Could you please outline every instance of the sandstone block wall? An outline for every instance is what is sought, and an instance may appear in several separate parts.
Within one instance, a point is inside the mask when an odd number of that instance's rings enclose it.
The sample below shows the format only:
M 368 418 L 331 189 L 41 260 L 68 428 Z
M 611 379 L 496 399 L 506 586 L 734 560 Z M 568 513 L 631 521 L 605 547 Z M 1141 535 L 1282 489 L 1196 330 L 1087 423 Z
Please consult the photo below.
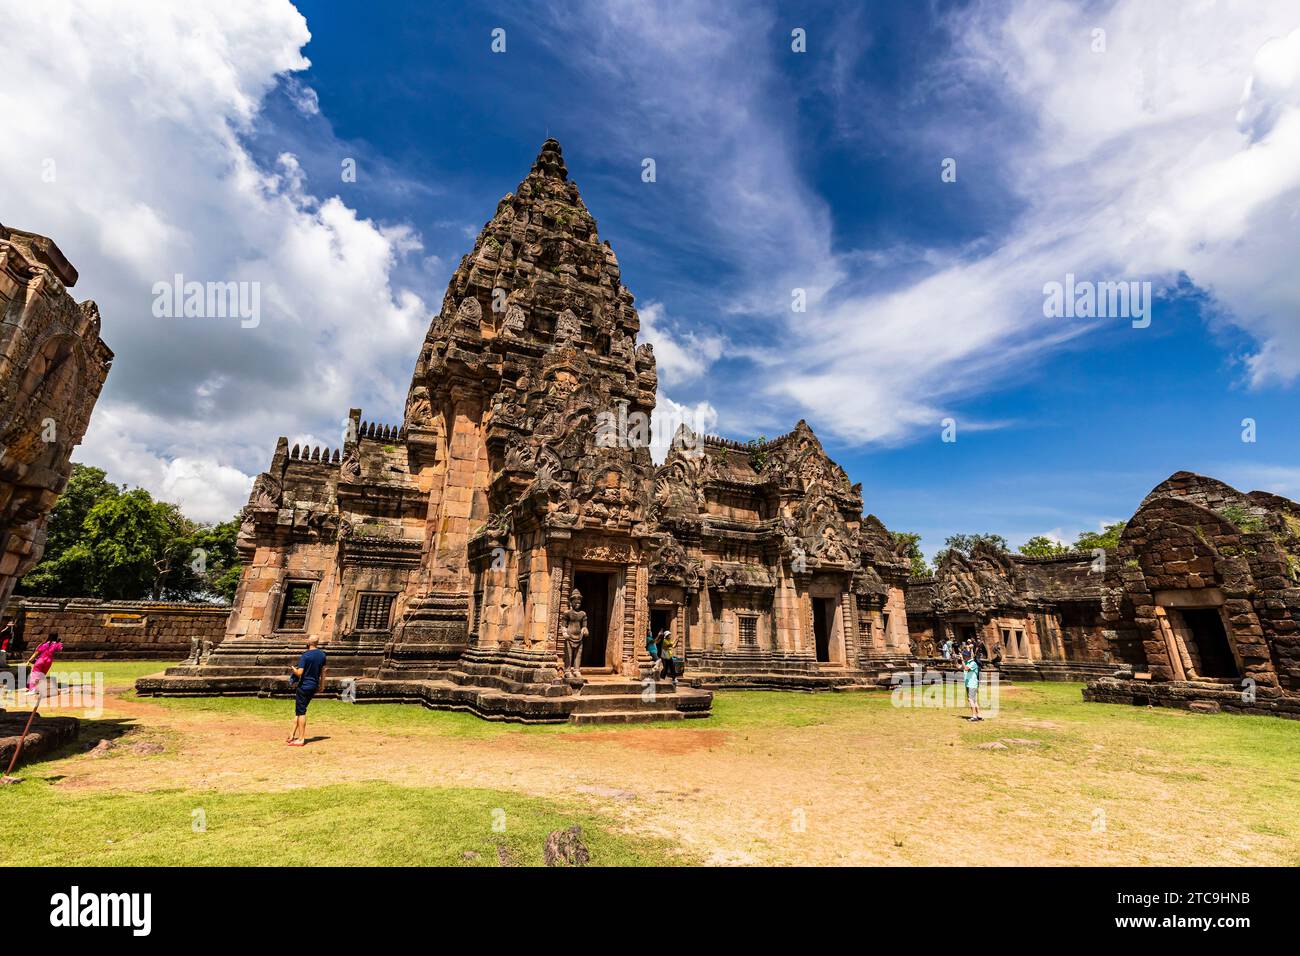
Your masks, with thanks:
M 25 598 L 10 602 L 4 614 L 14 617 L 28 652 L 55 633 L 64 646 L 61 659 L 153 659 L 179 661 L 190 656 L 192 638 L 197 637 L 214 645 L 223 639 L 230 606 L 193 603 L 102 601 L 91 599 L 51 599 Z

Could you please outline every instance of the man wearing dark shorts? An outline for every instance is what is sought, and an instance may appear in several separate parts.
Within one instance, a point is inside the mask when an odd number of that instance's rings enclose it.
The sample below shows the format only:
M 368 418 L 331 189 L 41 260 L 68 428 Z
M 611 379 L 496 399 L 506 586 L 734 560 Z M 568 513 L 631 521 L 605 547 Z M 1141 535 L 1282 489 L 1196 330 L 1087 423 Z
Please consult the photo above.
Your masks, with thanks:
M 286 743 L 292 746 L 305 746 L 306 715 L 308 706 L 323 683 L 327 655 L 318 647 L 318 639 L 309 638 L 306 650 L 292 670 L 294 675 L 299 681 L 296 692 L 295 705 L 295 720 L 293 730 Z

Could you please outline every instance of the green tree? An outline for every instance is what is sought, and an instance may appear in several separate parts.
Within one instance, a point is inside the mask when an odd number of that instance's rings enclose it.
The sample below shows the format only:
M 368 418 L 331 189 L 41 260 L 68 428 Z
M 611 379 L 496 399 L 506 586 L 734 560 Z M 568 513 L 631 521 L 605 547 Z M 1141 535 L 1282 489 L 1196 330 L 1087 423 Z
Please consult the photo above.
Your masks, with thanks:
M 156 500 L 144 489 L 125 490 L 107 481 L 104 470 L 75 464 L 67 489 L 52 511 L 44 559 L 18 583 L 17 592 L 26 595 L 62 597 L 90 596 L 108 599 L 232 599 L 242 568 L 235 545 L 238 529 L 238 519 L 211 526 L 201 525 L 185 517 L 177 505 Z
M 948 536 L 945 540 L 945 550 L 956 550 L 968 556 L 979 545 L 989 546 L 996 550 L 1009 551 L 1009 545 L 1005 538 L 998 534 L 986 533 L 984 534 L 955 534 Z
M 1084 532 L 1079 535 L 1074 544 L 1074 550 L 1091 551 L 1098 549 L 1111 549 L 1117 547 L 1120 538 L 1126 526 L 1126 522 L 1121 521 L 1105 526 L 1101 532 Z
M 124 490 L 107 480 L 106 472 L 102 469 L 74 463 L 68 483 L 51 512 L 47 528 L 47 540 L 44 553 L 44 559 L 55 559 L 78 540 L 84 520 L 93 506 L 100 501 L 117 497 Z
M 168 596 L 181 599 L 209 598 L 215 595 L 232 602 L 242 570 L 242 565 L 236 546 L 239 523 L 238 518 L 210 526 L 192 526 L 190 532 L 175 539 L 168 553 L 170 572 L 164 588 Z
M 1062 543 L 1044 535 L 1038 535 L 1032 537 L 1019 547 L 1019 552 L 1023 555 L 1034 557 L 1048 557 L 1068 553 L 1071 549 Z
M 907 544 L 907 554 L 911 564 L 911 577 L 926 577 L 931 575 L 933 571 L 920 548 L 921 535 L 915 533 L 901 532 L 892 532 L 896 541 Z

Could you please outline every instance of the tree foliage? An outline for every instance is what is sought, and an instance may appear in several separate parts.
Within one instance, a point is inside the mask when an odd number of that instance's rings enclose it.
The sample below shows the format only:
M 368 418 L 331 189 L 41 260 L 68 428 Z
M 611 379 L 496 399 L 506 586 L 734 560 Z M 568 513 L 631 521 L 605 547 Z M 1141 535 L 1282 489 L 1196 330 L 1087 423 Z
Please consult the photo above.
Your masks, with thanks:
M 907 544 L 907 554 L 911 563 L 911 577 L 926 577 L 932 574 L 933 570 L 927 562 L 920 548 L 921 535 L 915 533 L 901 532 L 893 532 L 894 540 Z
M 108 481 L 104 470 L 75 464 L 67 488 L 50 515 L 44 559 L 18 583 L 19 595 L 62 597 L 90 596 L 110 600 L 168 599 L 181 600 L 232 598 L 241 571 L 235 544 L 238 523 L 234 520 L 208 527 L 188 519 L 175 504 L 155 500 L 145 489 L 119 487 Z
M 958 534 L 949 535 L 945 540 L 944 552 L 954 550 L 968 557 L 977 546 L 983 545 L 999 551 L 1009 551 L 1009 546 L 1005 538 L 1001 535 L 992 533 L 976 534 Z
M 1079 535 L 1074 544 L 1074 550 L 1091 551 L 1098 549 L 1112 549 L 1118 546 L 1119 540 L 1126 526 L 1126 522 L 1122 521 L 1105 526 L 1101 532 L 1084 532 Z
M 1044 535 L 1038 535 L 1032 537 L 1019 547 L 1020 554 L 1032 557 L 1050 557 L 1067 553 L 1072 549 L 1061 542 Z

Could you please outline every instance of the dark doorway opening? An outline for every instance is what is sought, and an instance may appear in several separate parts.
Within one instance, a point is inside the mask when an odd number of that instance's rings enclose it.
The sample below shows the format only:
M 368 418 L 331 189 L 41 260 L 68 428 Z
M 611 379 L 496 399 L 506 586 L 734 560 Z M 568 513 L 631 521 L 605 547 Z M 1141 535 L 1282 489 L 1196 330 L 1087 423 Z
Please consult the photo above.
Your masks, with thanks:
M 816 661 L 826 663 L 830 663 L 830 639 L 833 616 L 833 609 L 830 599 L 824 598 L 813 598 L 814 626 L 814 631 L 816 651 Z
M 672 610 L 668 608 L 652 608 L 650 614 L 650 624 L 653 635 L 657 638 L 661 631 L 667 629 L 671 630 Z
M 607 573 L 584 571 L 574 573 L 574 587 L 582 594 L 582 607 L 587 613 L 588 638 L 583 643 L 580 666 L 587 668 L 602 668 L 608 665 L 607 653 L 609 632 L 611 575 Z
M 1195 646 L 1195 656 L 1199 658 L 1198 676 L 1212 678 L 1236 678 L 1240 676 L 1219 611 L 1215 608 L 1180 609 L 1185 626 Z

